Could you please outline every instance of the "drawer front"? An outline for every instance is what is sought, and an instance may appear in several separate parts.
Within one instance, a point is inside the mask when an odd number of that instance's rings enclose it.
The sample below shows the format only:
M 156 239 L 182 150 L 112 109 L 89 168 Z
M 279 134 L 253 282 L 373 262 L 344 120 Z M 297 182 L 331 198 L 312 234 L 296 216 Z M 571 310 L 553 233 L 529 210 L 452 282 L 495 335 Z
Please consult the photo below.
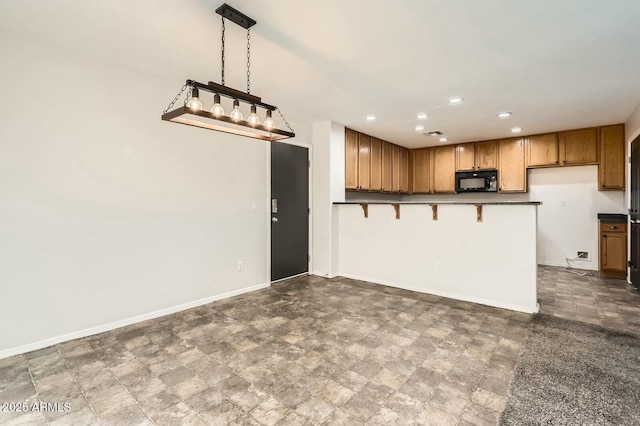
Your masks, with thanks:
M 627 224 L 625 223 L 613 222 L 601 222 L 600 225 L 600 231 L 603 233 L 618 232 L 622 233 L 626 233 L 627 231 Z

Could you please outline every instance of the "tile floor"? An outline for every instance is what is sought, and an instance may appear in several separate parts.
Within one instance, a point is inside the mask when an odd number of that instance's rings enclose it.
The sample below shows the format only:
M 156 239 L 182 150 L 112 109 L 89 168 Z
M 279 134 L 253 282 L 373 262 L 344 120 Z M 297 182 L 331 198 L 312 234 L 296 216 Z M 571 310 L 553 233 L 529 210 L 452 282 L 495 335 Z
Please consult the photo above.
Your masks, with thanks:
M 29 411 L 0 410 L 0 424 L 105 425 L 171 424 L 210 425 L 311 425 L 496 424 L 530 318 L 524 314 L 340 278 L 331 280 L 306 276 L 275 285 L 270 288 L 146 322 L 0 361 L 0 403 L 25 403 Z M 571 275 L 557 268 L 540 267 L 539 296 L 543 312 L 637 332 L 640 327 L 640 295 L 630 290 L 624 282 Z

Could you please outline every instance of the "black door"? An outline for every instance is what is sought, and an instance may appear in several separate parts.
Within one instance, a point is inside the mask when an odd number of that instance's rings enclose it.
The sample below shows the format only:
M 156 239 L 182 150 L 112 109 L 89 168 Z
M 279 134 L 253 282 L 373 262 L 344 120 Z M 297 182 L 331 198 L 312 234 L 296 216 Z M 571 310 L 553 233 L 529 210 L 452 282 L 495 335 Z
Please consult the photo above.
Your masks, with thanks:
M 271 275 L 272 282 L 308 272 L 309 258 L 309 164 L 307 148 L 272 141 L 271 146 Z
M 631 198 L 630 219 L 631 223 L 630 236 L 630 280 L 635 287 L 640 289 L 640 136 L 632 142 L 631 149 Z

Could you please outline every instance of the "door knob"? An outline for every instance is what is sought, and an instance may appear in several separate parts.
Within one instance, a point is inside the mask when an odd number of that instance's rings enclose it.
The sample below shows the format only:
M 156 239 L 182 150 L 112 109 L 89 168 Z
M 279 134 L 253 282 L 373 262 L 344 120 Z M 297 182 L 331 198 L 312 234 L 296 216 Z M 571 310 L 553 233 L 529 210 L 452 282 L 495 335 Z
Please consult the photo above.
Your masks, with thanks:
M 274 223 L 277 223 L 278 222 L 278 218 L 276 217 L 272 217 L 271 221 Z

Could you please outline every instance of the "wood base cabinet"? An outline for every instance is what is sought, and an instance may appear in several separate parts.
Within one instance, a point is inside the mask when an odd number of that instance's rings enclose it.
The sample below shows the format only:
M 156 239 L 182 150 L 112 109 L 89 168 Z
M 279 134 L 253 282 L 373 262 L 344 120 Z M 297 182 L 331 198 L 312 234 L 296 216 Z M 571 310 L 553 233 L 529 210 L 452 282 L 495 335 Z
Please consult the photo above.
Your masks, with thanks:
M 600 239 L 599 250 L 600 254 L 599 265 L 601 276 L 606 277 L 624 279 L 627 274 L 627 223 L 600 221 Z

